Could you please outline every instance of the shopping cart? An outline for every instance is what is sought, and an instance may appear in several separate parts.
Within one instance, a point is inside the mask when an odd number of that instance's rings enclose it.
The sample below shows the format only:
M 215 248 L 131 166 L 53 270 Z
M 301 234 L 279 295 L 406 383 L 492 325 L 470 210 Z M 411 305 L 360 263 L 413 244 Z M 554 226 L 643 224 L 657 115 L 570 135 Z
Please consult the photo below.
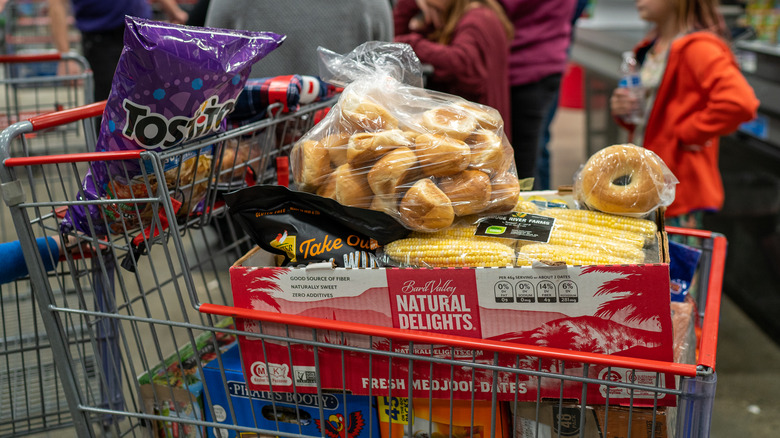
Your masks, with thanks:
M 2 51 L 6 54 L 19 54 L 44 51 L 51 48 L 53 44 L 51 33 L 47 0 L 9 0 L 0 16 L 0 32 L 2 36 Z M 80 34 L 74 25 L 74 18 L 70 15 L 67 19 L 69 27 L 68 37 L 68 43 L 72 45 L 80 42 Z
M 118 154 L 81 152 L 58 155 L 38 155 L 29 149 L 29 134 L 76 124 L 91 126 L 103 112 L 104 102 L 36 117 L 9 127 L 1 134 L 3 166 L 3 195 L 24 248 L 37 252 L 34 242 L 37 237 L 59 236 L 59 227 L 67 208 L 91 203 L 77 200 L 88 167 L 111 161 L 137 162 L 152 175 L 162 175 L 163 162 L 176 161 L 185 155 L 196 160 L 207 160 L 204 150 L 209 149 L 207 172 L 194 175 L 187 183 L 155 190 L 149 185 L 146 193 L 128 201 L 126 205 L 142 205 L 165 213 L 155 217 L 151 225 L 157 232 L 134 234 L 130 231 L 109 237 L 78 235 L 65 236 L 80 250 L 65 254 L 56 271 L 47 273 L 43 265 L 29 264 L 34 289 L 44 291 L 48 305 L 71 309 L 53 319 L 42 317 L 54 357 L 68 358 L 66 368 L 58 370 L 69 379 L 63 382 L 64 392 L 72 403 L 71 413 L 80 432 L 95 419 L 78 409 L 78 405 L 101 406 L 105 409 L 142 411 L 143 406 L 137 398 L 140 387 L 129 382 L 163 361 L 176 346 L 187 344 L 193 331 L 190 321 L 214 328 L 195 308 L 180 306 L 181 300 L 198 293 L 209 302 L 227 303 L 230 295 L 227 277 L 228 267 L 249 248 L 249 239 L 226 215 L 220 194 L 245 184 L 245 174 L 253 173 L 256 182 L 278 181 L 287 174 L 275 172 L 277 158 L 286 157 L 291 146 L 332 105 L 332 101 L 307 105 L 297 112 L 255 122 L 166 154 L 157 154 L 139 151 Z M 140 315 L 143 320 L 178 321 L 161 337 L 155 324 L 147 325 L 146 329 L 126 328 L 138 351 L 125 351 L 126 343 L 115 336 L 123 328 L 118 319 L 94 318 L 80 311 L 93 308 L 93 302 L 104 311 L 119 312 L 133 319 Z M 202 193 L 198 214 L 176 217 L 170 193 Z M 229 166 L 224 159 L 230 151 L 239 152 L 241 147 L 247 160 Z M 142 339 L 163 341 L 152 352 Z M 82 336 L 93 330 L 100 332 L 94 342 Z M 98 250 L 92 254 L 79 246 L 83 241 Z M 107 414 L 97 421 L 111 424 L 112 416 Z M 16 402 L 3 400 L 2 411 Z M 41 262 L 41 255 L 25 254 L 35 258 Z M 131 430 L 140 423 L 131 421 Z M 165 215 L 175 220 L 163 222 Z M 278 112 L 271 107 L 269 114 Z
M 716 381 L 715 362 L 720 294 L 726 243 L 724 236 L 703 231 L 669 229 L 696 237 L 706 255 L 698 273 L 697 284 L 708 292 L 698 304 L 703 313 L 697 359 L 690 364 L 638 359 L 419 332 L 233 307 L 227 270 L 252 245 L 227 219 L 218 192 L 243 186 L 235 167 L 223 168 L 223 154 L 232 145 L 248 138 L 253 146 L 249 168 L 264 181 L 280 179 L 272 164 L 287 154 L 292 143 L 311 127 L 320 111 L 328 108 L 330 101 L 232 130 L 165 153 L 139 151 L 59 156 L 14 156 L 4 159 L 0 174 L 4 196 L 22 243 L 41 313 L 62 376 L 67 376 L 65 391 L 79 436 L 310 436 L 355 438 L 365 436 L 454 437 L 519 436 L 590 436 L 588 427 L 596 427 L 599 434 L 626 433 L 616 420 L 645 425 L 648 436 L 707 437 Z M 115 165 L 146 169 L 145 181 L 161 180 L 164 161 L 191 155 L 211 159 L 208 173 L 187 178 L 177 187 L 149 184 L 126 199 L 85 200 L 76 193 L 58 190 L 65 174 L 80 181 L 89 167 Z M 234 362 L 244 353 L 235 337 L 250 336 L 261 350 L 273 344 L 310 346 L 316 365 L 313 369 L 292 369 L 297 381 L 307 383 L 307 391 L 288 393 L 274 390 L 275 368 L 264 363 L 270 391 L 253 390 L 246 385 L 247 372 Z M 120 203 L 131 212 L 119 230 L 109 234 L 67 232 L 67 237 L 82 244 L 64 254 L 68 272 L 47 273 L 33 242 L 36 237 L 60 234 L 64 210 L 78 206 L 113 209 Z M 579 400 L 538 398 L 532 402 L 499 401 L 497 384 L 521 377 L 557 382 L 562 386 L 578 385 L 583 388 Z M 355 355 L 367 356 L 369 376 L 378 364 L 388 365 L 371 377 L 368 396 L 354 396 L 345 388 L 323 388 L 316 371 L 325 368 L 343 373 L 345 362 Z M 421 383 L 412 369 L 488 377 L 487 400 L 477 400 L 471 390 L 478 381 L 450 387 L 450 400 L 430 400 L 416 392 L 440 384 L 432 379 Z M 100 115 L 96 110 L 64 112 L 12 126 L 0 136 L 0 152 L 21 133 Z M 672 374 L 679 380 L 675 388 L 653 383 L 590 377 L 586 369 L 599 364 L 632 376 L 650 373 L 661 383 L 660 374 Z M 588 404 L 586 386 L 633 395 L 643 394 L 644 406 L 605 404 Z M 198 184 L 205 184 L 205 208 L 178 216 L 171 193 L 189 192 Z M 257 321 L 255 331 L 238 331 L 234 317 Z M 55 291 L 69 281 L 77 292 L 74 296 L 58 296 Z M 662 397 L 675 397 L 676 409 L 660 405 Z M 422 429 L 408 420 L 414 416 L 429 420 Z M 85 365 L 84 357 L 95 357 L 95 366 Z M 454 397 L 454 390 L 468 393 L 465 397 Z M 487 362 L 475 359 L 486 355 L 495 359 Z M 85 335 L 83 342 L 75 342 L 76 333 Z M 362 339 L 357 344 L 347 341 L 347 337 Z M 156 212 L 141 218 L 141 210 Z M 318 360 L 327 351 L 329 362 Z M 568 371 L 585 368 L 584 375 Z M 97 387 L 81 384 L 96 381 Z
M 66 399 L 62 392 L 60 379 L 57 374 L 51 348 L 34 300 L 29 280 L 24 278 L 6 284 L 0 284 L 0 310 L 2 314 L 2 328 L 0 334 L 0 404 L 0 436 L 17 435 L 69 425 L 71 421 Z M 66 107 L 83 105 L 91 99 L 91 73 L 83 58 L 74 54 L 48 55 L 12 55 L 0 56 L 2 67 L 0 106 L 0 125 L 3 129 L 16 122 L 36 115 L 55 112 Z M 79 124 L 63 128 L 41 129 L 25 137 L 26 154 L 40 154 L 84 152 L 94 148 L 95 127 L 82 128 Z M 7 208 L 0 208 L 0 243 L 17 239 Z M 57 63 L 71 61 L 77 66 L 76 73 L 66 76 L 56 76 Z M 68 190 L 75 190 L 77 186 L 71 185 Z
M 4 129 L 12 124 L 38 115 L 50 113 L 91 103 L 93 98 L 93 85 L 92 72 L 88 63 L 84 57 L 75 53 L 49 52 L 45 53 L 0 55 L 0 64 L 2 68 L 0 104 L 0 128 Z M 28 133 L 28 146 L 38 154 L 66 153 L 83 151 L 86 144 L 78 129 L 78 125 L 64 125 Z M 63 63 L 67 63 L 72 66 L 69 74 L 58 74 L 58 66 Z

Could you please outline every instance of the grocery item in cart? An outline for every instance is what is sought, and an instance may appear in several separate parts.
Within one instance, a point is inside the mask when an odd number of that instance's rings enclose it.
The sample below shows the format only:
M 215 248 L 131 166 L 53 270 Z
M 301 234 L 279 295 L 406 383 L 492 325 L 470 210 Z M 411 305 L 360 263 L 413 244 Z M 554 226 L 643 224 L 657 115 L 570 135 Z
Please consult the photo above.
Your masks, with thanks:
M 182 418 L 201 421 L 203 417 L 203 390 L 204 380 L 198 371 L 199 366 L 215 359 L 219 353 L 223 355 L 232 348 L 237 348 L 236 335 L 218 331 L 201 333 L 194 340 L 193 344 L 187 343 L 160 363 L 138 377 L 141 400 L 144 412 L 150 414 Z M 177 423 L 170 421 L 154 421 L 155 436 L 176 436 L 182 438 L 198 438 L 203 436 L 201 426 Z M 216 328 L 234 329 L 233 318 L 225 318 L 215 323 Z M 177 431 L 171 435 L 171 430 Z
M 203 365 L 203 379 L 210 397 L 210 405 L 216 414 L 216 419 L 212 414 L 212 409 L 205 409 L 205 420 L 230 425 L 235 425 L 313 437 L 322 436 L 329 438 L 376 438 L 380 436 L 378 418 L 373 397 L 352 395 L 339 392 L 316 394 L 288 394 L 270 391 L 252 391 L 248 386 L 245 378 L 247 374 L 243 368 L 237 344 L 221 355 L 221 365 L 216 359 Z M 209 429 L 206 435 L 210 437 L 231 438 L 248 435 L 227 429 Z M 232 417 L 227 412 L 235 412 L 235 423 Z
M 696 302 L 688 295 L 684 301 L 670 301 L 673 329 L 674 359 L 674 363 L 692 364 L 696 364 L 697 346 L 696 328 L 701 326 L 698 318 Z
M 247 80 L 242 91 L 237 98 L 234 110 L 228 117 L 231 123 L 244 124 L 266 117 L 270 105 L 281 104 L 281 111 L 285 113 L 297 110 L 301 104 L 311 103 L 333 97 L 337 91 L 336 87 L 323 81 L 319 78 L 314 76 L 291 74 L 265 78 L 251 78 Z
M 295 183 L 299 189 L 337 200 L 340 204 L 382 211 L 394 217 L 411 231 L 432 232 L 448 228 L 460 216 L 508 212 L 515 204 L 521 188 L 516 172 L 512 149 L 504 133 L 502 118 L 495 109 L 467 101 L 456 96 L 423 89 L 419 61 L 408 45 L 371 42 L 360 46 L 350 53 L 342 56 L 321 50 L 323 80 L 346 86 L 338 101 L 328 115 L 296 144 L 291 155 L 291 164 Z
M 584 406 L 572 403 L 559 403 L 559 401 L 542 401 L 538 403 L 533 402 L 507 403 L 513 423 L 513 438 L 559 437 L 608 438 L 618 438 L 630 436 L 640 437 L 667 438 L 667 425 L 674 417 L 672 408 L 662 407 L 653 408 L 616 406 L 612 404 L 608 406 Z
M 669 245 L 670 267 L 670 285 L 672 302 L 684 302 L 692 285 L 697 267 L 701 258 L 702 250 L 680 243 L 669 240 L 668 245 Z
M 677 179 L 662 160 L 653 152 L 632 144 L 620 144 L 607 147 L 593 154 L 575 176 L 574 190 L 576 198 L 588 208 L 614 214 L 645 216 L 660 207 L 667 207 L 674 201 Z
M 658 223 L 649 219 L 629 217 L 595 211 L 572 208 L 565 201 L 540 203 L 535 201 L 520 200 L 515 208 L 514 222 L 529 223 L 528 227 L 516 233 L 521 238 L 517 242 L 517 266 L 530 265 L 536 261 L 555 262 L 563 262 L 570 265 L 625 264 L 654 263 L 662 260 L 659 248 Z
M 382 250 L 381 262 L 387 266 L 416 267 L 490 267 L 513 266 L 515 262 L 515 241 L 511 239 L 503 239 L 476 235 L 477 226 L 465 222 L 435 233 L 412 232 L 408 237 L 388 243 Z
M 462 218 L 448 229 L 431 233 L 413 232 L 406 238 L 388 243 L 381 251 L 380 262 L 387 266 L 416 267 L 462 267 L 529 266 L 536 262 L 551 264 L 561 263 L 571 265 L 628 264 L 653 263 L 661 260 L 656 235 L 658 228 L 656 223 L 648 219 L 628 217 L 587 210 L 572 209 L 565 200 L 533 202 L 520 199 L 511 214 Z
M 560 403 L 556 401 L 540 401 L 539 403 L 533 402 L 505 402 L 513 422 L 513 432 L 511 436 L 515 438 L 560 437 L 578 437 L 591 438 L 602 437 L 596 419 L 595 414 L 592 407 L 569 403 Z
M 163 152 L 189 141 L 218 131 L 233 108 L 253 65 L 281 44 L 285 37 L 269 32 L 249 32 L 181 26 L 126 16 L 125 47 L 119 61 L 101 123 L 97 151 L 145 150 Z M 154 190 L 159 181 L 150 181 L 150 169 L 142 169 L 138 162 L 112 161 L 105 166 L 94 166 L 84 178 L 83 197 L 93 199 L 155 196 Z M 181 205 L 178 216 L 186 216 L 197 206 L 208 183 L 206 175 L 213 156 L 205 149 L 190 157 L 175 157 L 164 163 L 166 187 Z M 127 205 L 120 202 L 104 210 L 108 230 L 95 205 L 87 210 L 76 205 L 70 208 L 66 224 L 86 232 L 90 229 L 85 216 L 90 215 L 99 232 L 117 232 L 143 225 L 152 212 L 144 211 L 143 206 Z
M 475 400 L 431 400 L 424 398 L 409 399 L 404 397 L 377 397 L 380 423 L 381 438 L 428 437 L 476 438 L 511 437 L 509 422 L 511 421 L 505 404 L 501 403 L 494 405 L 489 401 Z
M 672 361 L 672 328 L 668 294 L 669 275 L 668 264 L 594 266 L 403 269 L 385 267 L 366 269 L 299 266 L 275 267 L 270 253 L 256 248 L 230 268 L 234 307 L 286 315 L 292 322 L 309 317 L 486 340 L 486 344 L 493 341 L 560 348 L 583 352 Z M 321 381 L 321 389 L 344 389 L 354 394 L 388 396 L 388 389 L 396 388 L 395 395 L 413 393 L 413 397 L 440 399 L 490 400 L 494 382 L 498 387 L 498 400 L 535 401 L 539 397 L 561 397 L 577 399 L 584 396 L 582 386 L 561 385 L 559 381 L 521 377 L 505 372 L 495 377 L 490 370 L 444 365 L 432 370 L 427 362 L 411 370 L 413 381 L 402 387 L 396 380 L 410 376 L 408 360 L 323 349 L 300 343 L 276 342 L 245 335 L 239 342 L 250 389 L 284 392 L 317 392 L 317 383 L 296 380 L 296 370 L 311 370 Z M 330 339 L 352 347 L 408 353 L 412 348 L 422 356 L 439 359 L 459 357 L 480 363 L 495 364 L 493 355 L 438 348 L 436 338 L 404 345 L 339 332 L 332 327 L 316 332 L 317 340 Z M 614 381 L 627 382 L 634 374 L 605 364 L 584 368 L 574 362 L 565 362 L 566 374 L 599 377 L 615 371 Z M 630 402 L 673 404 L 671 397 L 621 388 L 609 394 L 609 404 Z M 239 318 L 238 329 L 269 336 L 289 336 L 287 328 Z M 536 370 L 560 370 L 558 361 L 520 357 L 521 366 Z M 644 382 L 672 387 L 674 378 L 643 371 L 635 375 Z M 607 394 L 588 384 L 587 397 L 588 403 L 603 403 Z M 518 357 L 498 357 L 498 365 L 517 367 Z M 270 383 L 264 363 L 279 371 Z M 312 341 L 311 330 L 299 336 Z M 339 364 L 331 367 L 320 364 Z
M 246 233 L 252 237 L 254 243 L 273 254 L 278 254 L 283 260 L 279 266 L 303 264 L 315 262 L 331 262 L 340 267 L 376 267 L 375 253 L 379 246 L 404 236 L 409 232 L 391 217 L 380 212 L 344 206 L 330 199 L 320 197 L 309 193 L 292 191 L 285 187 L 274 185 L 257 185 L 223 195 L 231 215 Z

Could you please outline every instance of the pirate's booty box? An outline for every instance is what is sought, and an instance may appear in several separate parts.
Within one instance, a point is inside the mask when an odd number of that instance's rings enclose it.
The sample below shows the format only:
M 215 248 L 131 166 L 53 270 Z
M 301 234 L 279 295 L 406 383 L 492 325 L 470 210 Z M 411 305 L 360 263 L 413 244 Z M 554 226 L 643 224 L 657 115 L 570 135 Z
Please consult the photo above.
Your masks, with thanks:
M 238 346 L 234 347 L 222 354 L 222 370 L 217 359 L 204 366 L 204 381 L 209 393 L 211 403 L 204 401 L 205 420 L 262 430 L 257 432 L 242 432 L 225 428 L 208 428 L 208 437 L 217 438 L 276 436 L 276 431 L 328 438 L 358 438 L 379 437 L 379 429 L 374 397 L 356 396 L 341 393 L 305 394 L 251 390 L 245 383 Z

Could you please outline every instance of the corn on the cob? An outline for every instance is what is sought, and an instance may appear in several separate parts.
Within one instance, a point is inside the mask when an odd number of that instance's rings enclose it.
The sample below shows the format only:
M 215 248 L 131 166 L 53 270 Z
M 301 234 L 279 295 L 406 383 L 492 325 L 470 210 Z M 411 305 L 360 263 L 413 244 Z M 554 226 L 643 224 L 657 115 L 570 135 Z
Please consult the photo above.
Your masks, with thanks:
M 480 236 L 475 235 L 477 229 L 477 225 L 457 225 L 446 229 L 431 233 L 413 232 L 408 236 L 411 237 L 441 239 L 462 239 L 483 242 L 496 242 L 504 244 L 514 249 L 516 243 L 515 239 L 500 238 L 496 237 Z
M 590 248 L 601 252 L 607 255 L 612 255 L 634 263 L 640 263 L 644 261 L 644 253 L 642 249 L 641 239 L 636 236 L 629 242 L 616 239 L 609 235 L 590 235 L 571 230 L 572 226 L 566 227 L 566 221 L 562 228 L 556 220 L 556 225 L 552 231 L 548 243 L 558 245 L 575 247 Z M 517 240 L 482 236 L 475 236 L 477 226 L 473 225 L 457 226 L 433 233 L 412 233 L 410 237 L 450 239 L 467 239 L 479 242 L 498 242 L 514 248 L 522 241 Z
M 587 224 L 570 220 L 556 218 L 555 225 L 556 229 L 578 233 L 597 237 L 603 239 L 609 239 L 617 242 L 621 242 L 632 245 L 639 249 L 644 247 L 646 240 L 644 236 L 631 232 L 603 226 Z M 544 215 L 546 212 L 555 209 L 550 209 L 540 214 Z
M 588 224 L 595 225 L 637 233 L 648 239 L 652 239 L 655 235 L 657 228 L 656 224 L 652 221 L 646 219 L 623 216 L 588 210 L 552 208 L 544 211 L 542 214 L 549 216 Z
M 544 215 L 557 218 L 556 222 L 562 229 L 604 238 L 611 237 L 619 241 L 623 241 L 637 245 L 641 248 L 648 242 L 652 241 L 657 230 L 656 224 L 650 220 L 609 214 L 595 211 L 559 208 L 540 209 L 537 205 L 529 201 L 520 200 L 513 211 Z
M 538 206 L 534 203 L 530 201 L 519 199 L 516 205 L 512 211 L 530 213 L 534 214 L 539 212 Z
M 568 265 L 591 265 L 614 264 L 632 264 L 630 260 L 606 254 L 590 248 L 581 248 L 549 244 L 527 244 L 520 247 L 517 257 L 517 266 L 530 265 L 533 260 L 541 261 L 564 262 Z
M 611 238 L 611 236 L 595 236 L 582 233 L 569 231 L 556 226 L 552 231 L 548 242 L 549 244 L 581 248 L 588 248 L 597 251 L 601 254 L 618 257 L 627 260 L 632 263 L 640 263 L 644 261 L 644 253 L 642 249 L 633 244 Z
M 514 250 L 508 246 L 501 243 L 475 239 L 430 237 L 411 237 L 391 242 L 384 247 L 385 253 L 394 261 L 403 265 L 425 267 L 489 267 L 512 266 L 514 262 Z

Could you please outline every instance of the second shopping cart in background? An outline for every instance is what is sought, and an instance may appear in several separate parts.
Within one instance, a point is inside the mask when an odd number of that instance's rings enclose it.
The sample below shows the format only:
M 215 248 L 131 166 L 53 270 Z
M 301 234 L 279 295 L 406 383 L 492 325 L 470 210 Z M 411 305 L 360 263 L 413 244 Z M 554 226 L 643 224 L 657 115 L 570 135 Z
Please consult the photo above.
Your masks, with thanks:
M 49 341 L 40 318 L 29 280 L 23 278 L 7 284 L 0 284 L 2 322 L 0 332 L 0 436 L 24 434 L 70 425 L 71 421 L 66 399 L 62 391 Z M 61 54 L 54 53 L 22 54 L 0 55 L 0 127 L 4 129 L 18 121 L 90 103 L 92 94 L 92 73 L 85 59 L 75 53 Z M 41 130 L 26 139 L 26 155 L 40 155 L 85 152 L 94 148 L 95 140 L 94 126 L 84 130 L 79 123 Z M 0 207 L 0 242 L 9 242 L 18 238 L 12 225 L 8 209 Z M 77 66 L 69 76 L 57 75 L 58 65 L 63 62 L 70 62 Z M 69 190 L 75 190 L 77 186 L 71 185 Z

